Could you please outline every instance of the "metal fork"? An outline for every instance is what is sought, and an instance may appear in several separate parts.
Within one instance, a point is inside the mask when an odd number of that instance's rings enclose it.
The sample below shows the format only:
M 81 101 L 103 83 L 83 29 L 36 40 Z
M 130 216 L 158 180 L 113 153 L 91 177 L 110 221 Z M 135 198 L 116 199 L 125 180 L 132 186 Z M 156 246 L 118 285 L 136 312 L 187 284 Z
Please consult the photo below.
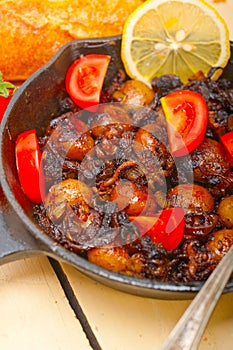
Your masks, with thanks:
M 201 289 L 195 297 L 165 341 L 161 349 L 162 350 L 195 350 L 198 346 L 207 324 L 212 313 L 221 295 L 226 284 L 230 277 L 233 270 L 233 244 L 230 249 L 212 273 Z

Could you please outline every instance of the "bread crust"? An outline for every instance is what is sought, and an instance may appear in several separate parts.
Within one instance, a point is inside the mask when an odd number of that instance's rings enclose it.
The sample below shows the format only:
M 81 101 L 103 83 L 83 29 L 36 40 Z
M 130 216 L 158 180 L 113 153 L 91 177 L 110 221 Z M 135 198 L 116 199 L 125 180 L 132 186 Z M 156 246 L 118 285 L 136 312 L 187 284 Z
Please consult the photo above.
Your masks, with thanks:
M 121 34 L 125 20 L 132 11 L 144 1 L 140 0 L 45 0 L 0 0 L 0 21 L 1 25 L 0 32 L 0 71 L 2 71 L 5 79 L 13 81 L 21 80 L 25 80 L 52 57 L 62 45 L 74 39 L 96 37 L 103 37 Z

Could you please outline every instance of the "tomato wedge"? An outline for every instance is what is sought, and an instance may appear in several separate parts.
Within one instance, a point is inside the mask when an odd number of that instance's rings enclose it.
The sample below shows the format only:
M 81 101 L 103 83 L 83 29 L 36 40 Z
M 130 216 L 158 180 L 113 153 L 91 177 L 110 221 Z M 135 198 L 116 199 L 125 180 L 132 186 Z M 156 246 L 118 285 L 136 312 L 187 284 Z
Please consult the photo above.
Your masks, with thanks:
M 16 142 L 15 152 L 16 160 L 16 164 L 19 180 L 22 188 L 27 197 L 34 203 L 41 203 L 44 196 L 44 177 L 43 172 L 40 166 L 42 154 L 39 148 L 38 142 L 35 130 L 28 130 L 18 135 Z
M 83 108 L 87 108 L 91 106 L 95 105 L 99 103 L 101 91 L 111 57 L 107 55 L 94 54 L 90 54 L 85 56 L 82 56 L 74 62 L 69 68 L 67 72 L 65 82 L 67 91 L 73 101 L 79 106 Z
M 231 131 L 221 136 L 220 139 L 226 151 L 227 157 L 228 160 L 231 166 L 233 166 L 233 131 Z
M 140 231 L 143 236 L 147 235 L 151 237 L 152 241 L 159 243 L 167 250 L 172 250 L 176 248 L 182 240 L 184 233 L 185 222 L 184 221 L 184 212 L 182 208 L 175 207 L 177 208 L 170 208 L 162 210 L 159 214 L 153 217 L 139 216 L 130 216 L 129 219 L 134 222 Z
M 161 98 L 162 107 L 166 118 L 168 135 L 171 152 L 175 157 L 183 156 L 191 152 L 200 145 L 205 135 L 208 119 L 208 108 L 205 100 L 203 96 L 196 92 L 188 90 L 177 90 Z

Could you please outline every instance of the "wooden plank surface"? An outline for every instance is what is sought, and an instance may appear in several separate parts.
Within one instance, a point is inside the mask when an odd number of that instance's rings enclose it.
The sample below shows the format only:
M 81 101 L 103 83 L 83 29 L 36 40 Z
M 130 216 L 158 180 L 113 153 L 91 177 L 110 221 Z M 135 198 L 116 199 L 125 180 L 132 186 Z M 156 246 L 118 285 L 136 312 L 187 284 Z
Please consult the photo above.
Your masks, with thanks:
M 90 327 L 103 350 L 125 350 L 158 349 L 191 301 L 166 301 L 141 298 L 110 289 L 84 276 L 72 267 L 65 264 L 61 264 L 76 299 L 72 298 L 74 302 L 78 302 L 79 312 L 78 318 L 83 313 L 86 319 L 80 323 L 74 310 L 78 305 L 70 305 L 66 295 L 54 271 L 46 257 L 39 257 L 11 263 L 0 267 L 0 349 L 6 350 L 21 349 L 27 350 L 31 349 L 56 350 L 88 350 L 92 349 L 97 350 L 96 346 L 90 344 L 82 327 L 86 327 L 86 332 Z M 204 334 L 199 350 L 231 350 L 233 342 L 233 293 L 223 295 Z M 231 40 L 233 38 L 233 0 L 220 1 L 206 0 L 218 9 L 225 19 L 229 27 Z
M 0 267 L 0 350 L 6 350 L 17 349 L 32 350 L 61 350 L 90 350 L 91 348 L 84 332 L 73 311 L 70 306 L 68 301 L 53 270 L 46 257 L 28 259 L 7 264 Z
M 63 269 L 67 275 L 82 308 L 100 344 L 104 350 L 130 350 L 153 349 L 160 349 L 163 342 L 178 320 L 190 303 L 190 301 L 175 301 L 157 300 L 129 295 L 122 292 L 111 289 L 82 275 L 74 268 L 66 264 L 62 264 Z M 233 342 L 233 294 L 231 293 L 222 296 L 220 301 L 216 309 L 206 330 L 199 348 L 201 350 L 231 350 Z

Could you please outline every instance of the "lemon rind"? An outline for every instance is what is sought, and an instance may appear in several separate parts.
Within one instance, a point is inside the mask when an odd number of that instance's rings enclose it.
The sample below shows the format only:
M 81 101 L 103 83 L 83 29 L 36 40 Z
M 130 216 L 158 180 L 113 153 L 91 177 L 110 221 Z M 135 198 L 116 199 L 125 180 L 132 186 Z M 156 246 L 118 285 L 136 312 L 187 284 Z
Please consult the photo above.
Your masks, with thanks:
M 143 13 L 144 14 L 149 10 L 157 8 L 161 4 L 167 3 L 167 0 L 148 0 L 141 5 L 130 15 L 126 21 L 123 32 L 122 39 L 122 51 L 121 56 L 127 73 L 131 78 L 138 79 L 142 81 L 148 85 L 150 85 L 150 80 L 142 75 L 140 73 L 137 69 L 136 62 L 132 58 L 130 51 L 132 41 L 136 39 L 133 35 L 133 32 L 135 25 L 141 17 Z M 175 2 L 195 5 L 201 8 L 204 12 L 206 14 L 210 16 L 218 26 L 220 36 L 220 40 L 218 42 L 222 43 L 221 47 L 225 47 L 225 50 L 221 50 L 221 54 L 220 54 L 217 62 L 215 62 L 214 66 L 224 68 L 228 61 L 230 56 L 229 32 L 225 21 L 218 12 L 217 10 L 203 0 L 172 0 Z M 206 43 L 202 38 L 197 44 Z M 144 41 L 145 37 L 141 40 Z M 211 68 L 211 65 L 208 66 Z M 208 44 L 211 42 L 207 42 Z

